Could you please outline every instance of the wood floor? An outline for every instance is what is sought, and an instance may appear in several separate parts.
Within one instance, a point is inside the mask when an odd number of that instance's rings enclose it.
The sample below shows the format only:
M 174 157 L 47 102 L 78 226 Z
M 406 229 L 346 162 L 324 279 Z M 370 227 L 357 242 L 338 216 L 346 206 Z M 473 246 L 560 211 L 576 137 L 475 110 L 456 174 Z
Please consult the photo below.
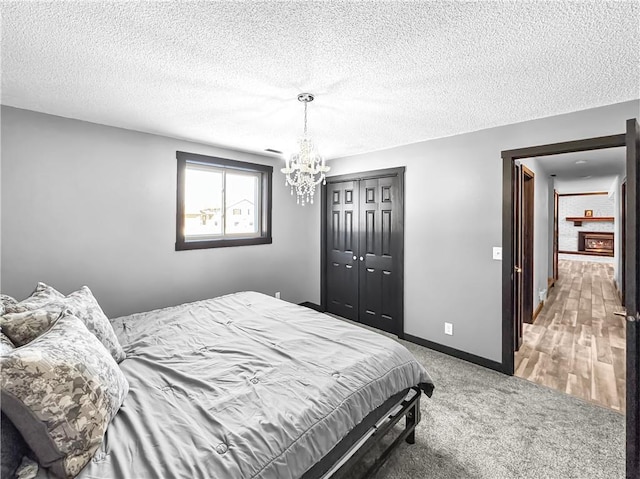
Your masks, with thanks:
M 539 384 L 550 387 L 624 413 L 625 409 L 625 361 L 626 353 L 625 318 L 612 313 L 623 310 L 613 283 L 613 267 L 609 264 L 564 260 L 559 261 L 559 279 L 550 291 L 544 306 L 533 324 L 525 324 L 523 330 L 523 344 L 515 356 L 515 375 Z

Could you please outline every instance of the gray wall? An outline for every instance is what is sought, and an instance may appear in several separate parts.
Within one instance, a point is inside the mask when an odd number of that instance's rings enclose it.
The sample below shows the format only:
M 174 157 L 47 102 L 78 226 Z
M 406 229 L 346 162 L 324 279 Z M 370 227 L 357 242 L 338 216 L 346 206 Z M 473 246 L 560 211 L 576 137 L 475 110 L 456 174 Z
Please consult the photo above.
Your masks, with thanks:
M 2 107 L 2 264 L 2 291 L 21 297 L 29 293 L 37 280 L 47 281 L 66 293 L 88 283 L 111 317 L 243 289 L 254 289 L 268 293 L 281 289 L 284 300 L 319 302 L 320 221 L 319 202 L 304 208 L 296 206 L 274 166 L 274 244 L 216 250 L 175 252 L 175 149 L 268 163 L 267 158 L 177 140 Z M 501 245 L 502 171 L 501 150 L 570 140 L 623 133 L 626 119 L 639 116 L 639 100 L 475 132 L 331 161 L 332 175 L 406 165 L 405 260 L 405 332 L 500 362 L 501 358 L 501 263 L 491 259 L 491 247 Z M 454 322 L 454 336 L 444 336 L 444 321 Z
M 626 119 L 638 117 L 640 102 L 636 100 L 618 104 L 536 120 L 339 159 L 330 162 L 332 175 L 393 167 L 406 166 L 405 263 L 405 331 L 410 334 L 497 361 L 501 361 L 501 262 L 492 260 L 492 246 L 501 246 L 502 216 L 502 162 L 500 156 L 502 150 L 585 138 L 624 133 Z M 454 322 L 454 336 L 444 335 L 444 321 Z
M 270 158 L 22 110 L 2 106 L 1 260 L 2 292 L 22 298 L 32 291 L 37 281 L 45 281 L 66 294 L 86 283 L 91 288 L 107 314 L 112 317 L 241 290 L 255 290 L 270 294 L 280 290 L 285 300 L 319 302 L 319 209 L 297 206 L 279 173 L 280 164 Z M 176 196 L 176 149 L 185 151 L 273 165 L 273 244 L 176 252 L 174 248 Z

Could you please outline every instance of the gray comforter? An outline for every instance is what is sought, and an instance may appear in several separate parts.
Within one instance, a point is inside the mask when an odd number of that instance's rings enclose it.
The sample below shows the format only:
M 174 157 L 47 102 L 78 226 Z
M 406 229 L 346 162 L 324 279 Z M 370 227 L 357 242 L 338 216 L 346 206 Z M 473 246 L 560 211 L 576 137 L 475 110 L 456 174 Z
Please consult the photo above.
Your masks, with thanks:
M 108 429 L 103 445 L 79 477 L 83 479 L 130 478 L 231 478 L 298 478 L 329 451 L 365 416 L 391 396 L 417 384 L 430 395 L 433 386 L 429 375 L 405 348 L 394 340 L 311 310 L 253 292 L 245 292 L 115 319 L 112 323 L 128 357 L 120 365 L 130 383 L 130 392 Z

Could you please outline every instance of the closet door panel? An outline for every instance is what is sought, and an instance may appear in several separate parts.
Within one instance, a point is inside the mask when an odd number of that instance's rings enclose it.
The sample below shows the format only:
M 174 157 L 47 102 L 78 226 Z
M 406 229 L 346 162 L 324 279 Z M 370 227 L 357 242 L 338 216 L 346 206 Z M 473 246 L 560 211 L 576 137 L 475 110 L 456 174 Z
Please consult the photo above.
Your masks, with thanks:
M 328 184 L 326 197 L 327 205 L 327 252 L 326 271 L 327 311 L 352 320 L 358 320 L 358 227 L 358 208 L 359 198 L 357 181 L 344 182 Z
M 380 178 L 360 180 L 360 249 L 363 259 L 360 263 L 360 299 L 360 321 L 371 326 L 391 332 L 397 332 L 398 308 L 398 271 L 395 265 L 399 239 L 398 229 L 399 225 L 397 204 L 394 211 L 394 204 L 398 199 L 398 177 L 384 177 Z

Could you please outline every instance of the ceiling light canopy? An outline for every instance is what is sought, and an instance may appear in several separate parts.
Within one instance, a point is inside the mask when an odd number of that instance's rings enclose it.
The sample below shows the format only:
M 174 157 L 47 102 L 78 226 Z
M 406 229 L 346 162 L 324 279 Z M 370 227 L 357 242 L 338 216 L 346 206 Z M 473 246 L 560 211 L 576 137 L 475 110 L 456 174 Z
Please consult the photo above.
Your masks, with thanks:
M 326 185 L 325 174 L 331 169 L 325 165 L 325 159 L 318 153 L 312 140 L 307 131 L 307 107 L 310 102 L 314 100 L 314 95 L 309 93 L 302 93 L 298 95 L 298 100 L 304 103 L 304 131 L 302 136 L 298 140 L 298 147 L 297 152 L 293 153 L 289 159 L 287 157 L 285 167 L 280 170 L 286 177 L 286 184 L 291 186 L 291 195 L 296 191 L 298 205 L 299 204 L 313 203 L 313 199 L 315 191 L 315 187 L 322 182 Z

